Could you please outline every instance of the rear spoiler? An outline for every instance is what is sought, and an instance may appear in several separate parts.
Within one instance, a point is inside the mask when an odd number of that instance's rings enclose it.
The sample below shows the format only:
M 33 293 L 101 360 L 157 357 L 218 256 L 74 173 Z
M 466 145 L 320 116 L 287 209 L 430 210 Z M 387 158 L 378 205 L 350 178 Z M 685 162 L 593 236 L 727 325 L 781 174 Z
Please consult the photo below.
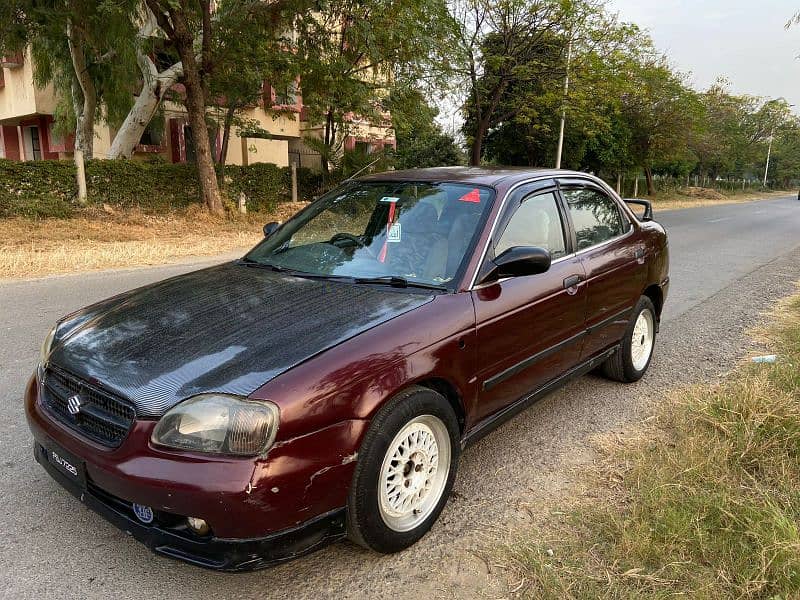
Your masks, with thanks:
M 653 220 L 653 214 L 652 205 L 650 201 L 641 199 L 632 199 L 626 198 L 622 200 L 629 204 L 633 204 L 643 206 L 645 210 L 641 218 L 637 216 L 638 220 L 642 222 L 649 221 Z

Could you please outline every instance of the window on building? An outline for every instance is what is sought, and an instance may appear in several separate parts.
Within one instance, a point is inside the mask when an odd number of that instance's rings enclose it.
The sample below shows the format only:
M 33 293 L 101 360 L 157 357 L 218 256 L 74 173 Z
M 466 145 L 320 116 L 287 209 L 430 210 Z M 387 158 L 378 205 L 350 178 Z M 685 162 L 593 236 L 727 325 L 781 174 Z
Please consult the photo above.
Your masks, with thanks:
M 139 142 L 140 145 L 155 146 L 161 146 L 163 142 L 163 123 L 150 122 L 148 125 L 142 135 Z
M 184 125 L 184 132 L 185 154 L 185 162 L 196 162 L 197 156 L 195 140 L 192 127 L 188 125 Z M 208 134 L 212 155 L 216 155 L 216 144 L 218 133 L 218 128 L 208 128 Z
M 186 125 L 184 128 L 185 157 L 185 162 L 196 162 L 196 150 L 194 138 L 193 131 L 191 126 Z
M 356 141 L 354 149 L 357 153 L 366 154 L 371 154 L 373 151 L 373 145 L 368 142 L 362 141 Z
M 25 158 L 28 160 L 42 160 L 42 154 L 39 127 L 35 126 L 29 126 L 23 128 L 23 135 L 25 147 Z
M 275 94 L 275 105 L 282 106 L 289 106 L 297 104 L 297 94 L 298 90 L 296 82 L 292 82 L 283 88 L 274 88 Z

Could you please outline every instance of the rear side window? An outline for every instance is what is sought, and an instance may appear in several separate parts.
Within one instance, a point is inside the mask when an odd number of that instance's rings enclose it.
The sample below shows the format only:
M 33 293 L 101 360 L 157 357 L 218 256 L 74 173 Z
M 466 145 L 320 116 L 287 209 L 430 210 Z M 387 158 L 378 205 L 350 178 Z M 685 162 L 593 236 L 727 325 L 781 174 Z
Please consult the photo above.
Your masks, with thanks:
M 578 250 L 584 249 L 601 243 L 625 233 L 625 226 L 617 204 L 610 198 L 597 190 L 589 189 L 567 189 L 562 192 L 564 197 L 567 202 L 575 230 Z
M 553 259 L 565 256 L 566 250 L 564 232 L 554 193 L 549 192 L 526 198 L 513 215 L 495 247 L 496 256 L 511 247 L 518 246 L 537 246 L 549 250 Z

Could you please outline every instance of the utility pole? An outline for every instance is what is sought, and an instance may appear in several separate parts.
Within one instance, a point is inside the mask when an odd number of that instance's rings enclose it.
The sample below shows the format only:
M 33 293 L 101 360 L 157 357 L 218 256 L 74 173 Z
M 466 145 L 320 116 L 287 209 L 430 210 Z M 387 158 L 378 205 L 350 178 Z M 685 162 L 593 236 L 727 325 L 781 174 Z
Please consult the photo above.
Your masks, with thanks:
M 774 127 L 773 127 L 770 135 L 767 155 L 765 171 L 763 181 L 763 186 L 766 187 L 770 161 L 771 154 L 771 150 L 774 136 Z
M 572 38 L 570 37 L 568 45 L 564 86 L 564 94 L 559 134 L 555 166 L 556 170 L 561 168 L 563 146 L 565 126 L 566 106 L 567 97 L 569 89 L 570 67 L 572 52 Z

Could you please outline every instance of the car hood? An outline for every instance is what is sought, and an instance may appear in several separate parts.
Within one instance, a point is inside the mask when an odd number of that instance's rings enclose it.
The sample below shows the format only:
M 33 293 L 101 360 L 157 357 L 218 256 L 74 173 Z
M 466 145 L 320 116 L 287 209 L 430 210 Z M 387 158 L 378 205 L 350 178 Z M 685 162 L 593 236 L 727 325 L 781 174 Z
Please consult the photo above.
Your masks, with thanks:
M 49 361 L 64 370 L 133 401 L 139 417 L 158 417 L 183 399 L 200 393 L 211 392 L 247 395 L 280 374 L 319 353 L 431 300 L 433 295 L 407 290 L 293 277 L 260 268 L 231 263 L 179 276 L 120 295 L 72 314 L 59 325 Z

